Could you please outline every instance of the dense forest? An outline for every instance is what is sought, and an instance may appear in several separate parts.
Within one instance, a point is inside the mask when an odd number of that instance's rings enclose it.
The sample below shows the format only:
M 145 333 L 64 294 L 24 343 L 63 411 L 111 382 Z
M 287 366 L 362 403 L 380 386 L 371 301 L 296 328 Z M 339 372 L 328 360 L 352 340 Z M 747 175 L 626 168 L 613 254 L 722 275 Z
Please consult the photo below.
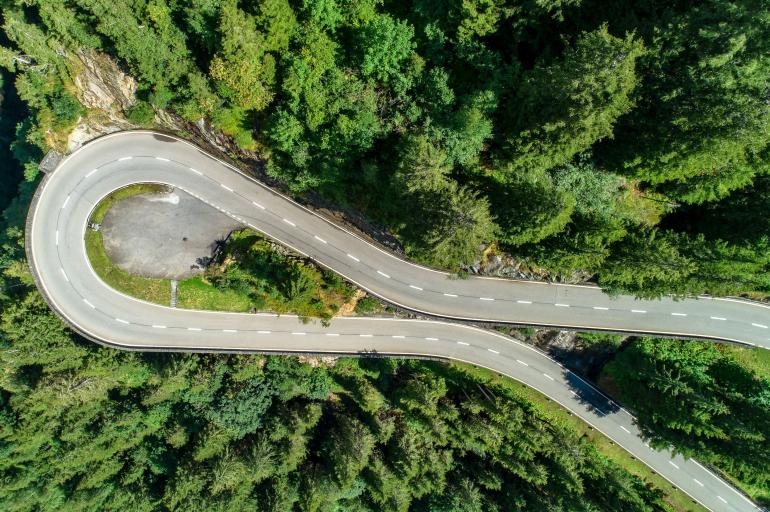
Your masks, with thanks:
M 143 355 L 100 348 L 75 336 L 49 311 L 33 284 L 24 260 L 23 227 L 29 201 L 39 179 L 37 164 L 48 147 L 63 150 L 69 132 L 91 113 L 77 100 L 74 55 L 80 48 L 108 54 L 139 82 L 138 102 L 123 113 L 136 126 L 153 126 L 155 114 L 168 111 L 192 123 L 204 120 L 265 161 L 267 172 L 297 194 L 313 190 L 388 227 L 400 238 L 412 259 L 455 270 L 479 258 L 481 244 L 490 244 L 553 276 L 592 275 L 606 289 L 653 297 L 665 293 L 770 294 L 770 3 L 766 0 L 637 1 L 555 0 L 0 0 L 1 107 L 0 112 L 0 309 L 0 475 L 0 503 L 2 510 L 449 510 L 668 511 L 661 492 L 597 452 L 590 443 L 505 385 L 491 384 L 460 367 L 413 361 L 347 360 L 312 366 L 293 358 L 213 355 Z M 718 346 L 641 338 L 624 345 L 602 374 L 619 398 L 633 408 L 654 443 L 669 445 L 721 468 L 767 502 L 770 461 L 767 457 L 770 376 L 761 377 Z M 265 267 L 266 252 L 244 260 L 244 272 L 221 276 L 262 299 L 269 295 L 251 266 Z
M 411 1 L 349 0 L 172 0 L 69 0 L 60 2 L 4 0 L 1 63 L 15 73 L 15 86 L 34 114 L 20 136 L 38 146 L 57 146 L 84 111 L 73 94 L 71 54 L 76 49 L 95 49 L 113 56 L 139 81 L 139 102 L 125 113 L 136 124 L 151 124 L 154 110 L 165 109 L 192 121 L 205 119 L 266 160 L 269 173 L 297 192 L 313 189 L 340 203 L 355 207 L 394 230 L 413 258 L 442 267 L 457 268 L 478 258 L 480 244 L 489 242 L 553 276 L 589 273 L 608 289 L 650 296 L 666 293 L 769 293 L 770 264 L 764 206 L 770 142 L 770 5 L 766 0 L 644 1 L 598 2 L 591 0 L 415 0 Z

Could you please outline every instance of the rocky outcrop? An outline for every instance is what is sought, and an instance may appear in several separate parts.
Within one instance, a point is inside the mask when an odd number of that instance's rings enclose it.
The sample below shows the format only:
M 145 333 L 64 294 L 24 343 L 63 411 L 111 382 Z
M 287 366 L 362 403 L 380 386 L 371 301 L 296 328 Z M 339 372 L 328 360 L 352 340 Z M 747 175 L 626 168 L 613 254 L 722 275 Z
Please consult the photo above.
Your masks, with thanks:
M 110 57 L 92 50 L 77 50 L 70 66 L 74 70 L 73 81 L 77 90 L 76 94 L 80 102 L 88 109 L 96 109 L 108 113 L 122 116 L 122 112 L 136 102 L 135 94 L 137 89 L 137 83 L 132 77 L 124 73 Z

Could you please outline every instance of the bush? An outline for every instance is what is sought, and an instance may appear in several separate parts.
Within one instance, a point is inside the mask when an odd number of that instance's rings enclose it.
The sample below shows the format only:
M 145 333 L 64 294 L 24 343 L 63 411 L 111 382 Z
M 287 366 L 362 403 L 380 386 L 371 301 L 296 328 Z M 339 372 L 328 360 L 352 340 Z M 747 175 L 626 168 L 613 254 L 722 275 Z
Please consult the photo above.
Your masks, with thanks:
M 126 110 L 125 114 L 127 119 L 134 124 L 142 126 L 153 124 L 155 113 L 153 108 L 148 102 L 141 101 Z
M 375 298 L 370 296 L 366 296 L 357 301 L 355 309 L 355 313 L 359 315 L 364 315 L 372 313 L 377 311 L 381 309 L 381 305 L 379 301 Z

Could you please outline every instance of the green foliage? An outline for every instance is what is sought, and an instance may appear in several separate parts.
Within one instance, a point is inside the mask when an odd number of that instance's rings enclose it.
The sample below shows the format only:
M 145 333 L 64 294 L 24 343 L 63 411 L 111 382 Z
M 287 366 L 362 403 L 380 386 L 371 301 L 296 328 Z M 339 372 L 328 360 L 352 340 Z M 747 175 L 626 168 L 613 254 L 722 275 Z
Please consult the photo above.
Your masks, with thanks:
M 631 94 L 637 81 L 635 70 L 636 59 L 642 54 L 642 44 L 630 35 L 623 40 L 612 36 L 605 25 L 592 32 L 581 34 L 574 46 L 567 49 L 562 60 L 551 64 L 540 64 L 533 70 L 525 74 L 517 92 L 516 110 L 510 113 L 513 123 L 508 144 L 509 158 L 515 170 L 542 171 L 567 163 L 574 155 L 587 149 L 597 141 L 611 136 L 614 122 L 633 107 Z
M 366 77 L 373 77 L 378 80 L 386 82 L 393 76 L 399 73 L 403 62 L 409 57 L 415 46 L 413 41 L 414 29 L 403 21 L 398 21 L 387 15 L 380 15 L 362 28 L 358 43 L 361 54 L 361 62 L 360 67 L 362 74 Z
M 232 234 L 228 243 L 220 254 L 219 261 L 207 269 L 205 278 L 222 291 L 232 290 L 249 297 L 254 308 L 271 310 L 280 313 L 292 313 L 305 317 L 319 317 L 325 320 L 330 319 L 344 303 L 351 299 L 353 292 L 341 279 L 330 273 L 322 272 L 310 263 L 299 258 L 280 253 L 264 239 L 249 230 Z
M 633 406 L 641 426 L 657 445 L 670 445 L 687 456 L 697 457 L 724 469 L 742 481 L 766 490 L 770 479 L 770 453 L 757 447 L 767 444 L 770 434 L 770 381 L 757 377 L 743 367 L 725 350 L 714 344 L 685 341 L 658 339 L 639 339 L 622 350 L 605 369 L 605 374 L 612 379 L 624 402 Z M 770 498 L 765 491 L 765 499 Z
M 146 126 L 152 124 L 155 116 L 155 112 L 151 104 L 146 102 L 141 101 L 130 107 L 126 112 L 126 118 L 133 123 L 140 126 Z

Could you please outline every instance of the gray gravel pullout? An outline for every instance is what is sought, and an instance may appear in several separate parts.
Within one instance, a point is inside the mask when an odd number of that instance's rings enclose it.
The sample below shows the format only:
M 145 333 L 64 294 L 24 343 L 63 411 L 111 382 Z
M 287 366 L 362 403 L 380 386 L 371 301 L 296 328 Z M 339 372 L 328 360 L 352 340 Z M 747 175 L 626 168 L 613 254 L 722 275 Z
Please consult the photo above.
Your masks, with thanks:
M 106 215 L 101 228 L 106 252 L 118 267 L 131 273 L 148 277 L 175 279 L 184 279 L 201 271 L 207 259 L 211 257 L 217 241 L 224 240 L 230 231 L 242 226 L 216 209 L 178 189 L 173 189 L 168 193 L 148 193 L 130 197 L 116 202 Z

